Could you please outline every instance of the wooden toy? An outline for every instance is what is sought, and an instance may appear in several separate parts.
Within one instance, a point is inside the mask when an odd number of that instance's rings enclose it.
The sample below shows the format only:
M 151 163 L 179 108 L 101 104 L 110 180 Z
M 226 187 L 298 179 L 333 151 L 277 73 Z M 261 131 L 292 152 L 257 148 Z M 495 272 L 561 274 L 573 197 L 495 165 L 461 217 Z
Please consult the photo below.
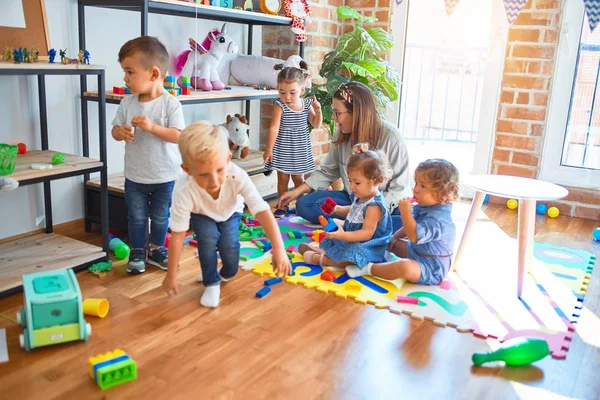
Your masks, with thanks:
M 121 349 L 116 350 L 88 358 L 88 370 L 90 378 L 103 390 L 137 379 L 137 365 L 135 361 Z
M 91 325 L 86 322 L 83 316 L 82 297 L 78 282 L 72 269 L 67 270 L 56 270 L 23 275 L 23 288 L 24 306 L 17 314 L 17 320 L 23 328 L 23 332 L 19 337 L 21 347 L 28 351 L 40 347 L 79 340 L 86 340 L 91 334 Z

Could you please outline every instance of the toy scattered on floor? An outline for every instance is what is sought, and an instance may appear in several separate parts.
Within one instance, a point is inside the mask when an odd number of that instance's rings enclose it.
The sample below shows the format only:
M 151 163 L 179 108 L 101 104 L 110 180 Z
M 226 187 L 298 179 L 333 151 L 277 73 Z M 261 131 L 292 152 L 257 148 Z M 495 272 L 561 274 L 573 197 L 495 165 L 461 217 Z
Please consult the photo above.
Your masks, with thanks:
M 113 261 L 109 260 L 107 261 L 94 264 L 88 268 L 88 271 L 100 277 L 101 279 L 106 273 L 106 272 L 110 271 L 112 267 L 112 262 Z
M 25 144 L 21 142 L 17 144 L 18 154 L 22 154 L 22 155 L 26 154 L 27 150 L 26 144 Z
M 318 218 L 320 223 L 324 228 L 325 232 L 334 232 L 338 230 L 338 226 L 332 218 L 324 218 L 326 217 L 320 215 Z
M 398 295 L 396 300 L 397 300 L 398 303 L 415 304 L 415 305 L 419 303 L 419 299 L 415 297 L 411 297 Z
M 513 210 L 517 208 L 518 206 L 518 201 L 515 199 L 509 199 L 506 204 L 509 209 Z
M 78 282 L 72 269 L 25 274 L 22 278 L 23 286 L 24 307 L 17 314 L 17 320 L 23 328 L 23 332 L 19 338 L 21 347 L 28 351 L 39 347 L 80 340 L 86 340 L 91 334 L 91 325 L 86 322 L 83 316 L 81 291 Z
M 331 282 L 335 280 L 336 278 L 335 274 L 331 271 L 327 270 L 320 274 L 320 279 L 325 281 L 329 281 Z
M 239 241 L 250 241 L 254 238 L 265 238 L 266 234 L 263 227 L 259 226 L 253 227 L 248 227 L 247 225 L 240 221 L 239 234 Z
M 238 50 L 238 45 L 227 34 L 227 25 L 225 22 L 220 29 L 212 29 L 201 43 L 196 42 L 193 38 L 189 38 L 189 45 L 191 50 L 186 50 L 178 55 L 175 60 L 175 64 L 173 70 L 176 76 L 180 76 L 187 63 L 191 61 L 193 65 L 191 80 L 192 87 L 205 91 L 218 90 L 224 89 L 226 85 L 221 81 L 218 71 L 218 67 L 222 59 L 225 54 L 236 54 Z M 191 52 L 199 53 L 191 58 L 190 56 Z
M 556 218 L 559 216 L 560 212 L 558 208 L 556 207 L 550 207 L 549 209 L 548 207 L 547 215 L 551 218 Z
M 509 366 L 521 366 L 528 365 L 545 357 L 550 354 L 550 349 L 546 340 L 537 338 L 515 338 L 504 342 L 500 348 L 494 351 L 486 353 L 477 353 L 473 354 L 472 359 L 474 365 L 479 366 L 486 362 L 497 361 L 504 361 Z
M 110 250 L 114 253 L 117 259 L 124 259 L 129 257 L 130 252 L 130 247 L 126 244 L 120 239 L 109 233 L 109 246 Z
M 486 194 L 483 201 L 483 204 L 487 204 L 489 201 L 489 194 Z
M 16 179 L 4 177 L 0 177 L 0 193 L 6 193 L 14 190 L 18 188 L 20 182 L 16 180 Z
M 56 55 L 56 50 L 53 48 L 48 51 L 49 61 L 49 63 L 54 63 Z
M 60 152 L 56 152 L 52 157 L 51 161 L 52 165 L 59 165 L 65 162 L 65 155 L 62 153 Z
M 600 227 L 596 227 L 598 228 L 595 228 L 592 234 L 592 236 L 596 241 L 600 241 Z
M 101 298 L 89 298 L 84 300 L 82 305 L 84 314 L 87 315 L 103 318 L 108 314 L 109 308 L 109 303 L 107 299 Z
M 263 298 L 264 297 L 268 294 L 270 293 L 271 289 L 269 286 L 265 286 L 256 292 L 255 297 L 259 298 Z
M 335 208 L 337 204 L 334 200 L 329 197 L 327 197 L 324 202 L 320 207 L 321 210 L 327 215 L 329 215 L 333 213 Z
M 18 147 L 13 145 L 4 144 L 0 144 L 0 175 L 4 176 L 9 175 L 13 173 L 16 166 Z
M 546 214 L 548 208 L 546 204 L 540 203 L 536 205 L 536 212 L 538 215 L 542 215 Z
M 103 390 L 137 379 L 137 365 L 134 360 L 121 349 L 116 350 L 88 358 L 88 370 L 90 378 Z
M 265 253 L 271 250 L 272 246 L 270 241 L 266 239 L 262 240 L 258 240 L 254 242 L 255 245 Z
M 228 134 L 229 147 L 233 158 L 238 159 L 243 159 L 248 155 L 250 143 L 249 134 L 250 125 L 249 126 L 247 117 L 236 113 L 234 116 L 227 115 L 226 122 L 222 126 L 227 130 Z
M 280 277 L 275 277 L 264 281 L 264 286 L 272 286 L 274 285 L 282 282 L 282 278 Z

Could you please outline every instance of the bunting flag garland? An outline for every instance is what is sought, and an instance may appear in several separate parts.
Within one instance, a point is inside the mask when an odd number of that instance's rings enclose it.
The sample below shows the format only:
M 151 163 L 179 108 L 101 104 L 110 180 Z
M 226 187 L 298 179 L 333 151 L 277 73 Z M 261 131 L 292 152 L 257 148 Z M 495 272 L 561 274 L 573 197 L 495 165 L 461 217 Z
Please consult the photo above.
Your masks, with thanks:
M 600 0 L 583 0 L 584 2 L 589 25 L 591 31 L 594 31 L 595 28 L 600 21 Z
M 446 11 L 448 16 L 450 16 L 458 4 L 460 0 L 445 0 L 445 5 Z
M 504 0 L 504 5 L 507 17 L 509 24 L 511 24 L 515 21 L 527 2 L 527 0 Z

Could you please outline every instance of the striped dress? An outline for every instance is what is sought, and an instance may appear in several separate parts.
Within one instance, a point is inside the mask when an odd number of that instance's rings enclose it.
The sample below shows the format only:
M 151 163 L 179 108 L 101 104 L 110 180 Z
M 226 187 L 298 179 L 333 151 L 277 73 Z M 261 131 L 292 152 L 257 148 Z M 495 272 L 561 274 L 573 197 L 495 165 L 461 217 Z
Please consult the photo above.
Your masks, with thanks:
M 298 175 L 308 173 L 315 170 L 314 160 L 311 143 L 308 123 L 308 118 L 310 107 L 313 101 L 312 97 L 302 99 L 303 104 L 303 108 L 300 112 L 292 110 L 285 104 L 278 99 L 274 102 L 281 107 L 283 111 L 281 118 L 279 130 L 274 146 L 272 161 L 265 165 L 266 170 L 276 170 L 287 174 Z

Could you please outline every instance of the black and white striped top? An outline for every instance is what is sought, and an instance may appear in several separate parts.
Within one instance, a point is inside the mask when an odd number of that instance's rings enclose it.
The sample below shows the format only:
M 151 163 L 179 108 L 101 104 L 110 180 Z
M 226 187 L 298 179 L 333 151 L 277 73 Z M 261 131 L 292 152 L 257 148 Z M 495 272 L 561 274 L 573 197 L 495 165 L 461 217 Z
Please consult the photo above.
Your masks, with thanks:
M 291 110 L 287 105 L 278 99 L 274 102 L 284 110 L 281 118 L 279 130 L 274 146 L 273 153 L 272 162 L 267 164 L 265 168 L 279 171 L 288 174 L 297 175 L 312 172 L 315 168 L 308 123 L 308 118 L 313 98 L 303 98 L 303 109 L 300 111 Z

